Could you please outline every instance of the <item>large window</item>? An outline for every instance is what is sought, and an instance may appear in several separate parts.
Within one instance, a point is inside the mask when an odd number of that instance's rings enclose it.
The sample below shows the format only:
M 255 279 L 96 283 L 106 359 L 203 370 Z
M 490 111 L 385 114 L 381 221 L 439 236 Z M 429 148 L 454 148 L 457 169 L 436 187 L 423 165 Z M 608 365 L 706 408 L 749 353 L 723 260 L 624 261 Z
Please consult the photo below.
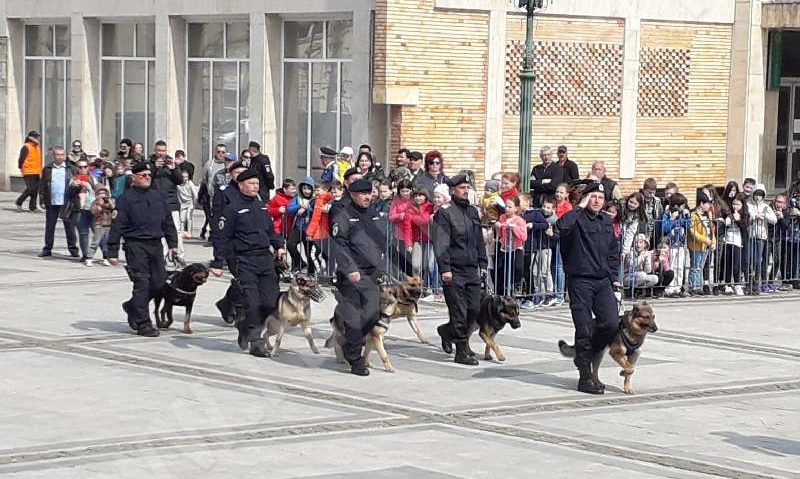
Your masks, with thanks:
M 36 130 L 41 132 L 43 152 L 54 146 L 65 146 L 70 140 L 70 104 L 69 93 L 70 61 L 70 33 L 68 25 L 25 25 L 25 119 L 26 131 Z
M 155 53 L 155 25 L 151 23 L 109 24 L 102 24 L 101 109 L 101 140 L 103 146 L 114 151 L 120 139 L 129 138 L 135 142 L 142 142 L 147 149 L 154 141 Z
M 352 20 L 331 20 L 302 22 L 284 21 L 283 44 L 283 155 L 287 176 L 309 175 L 314 171 L 319 172 L 315 153 L 322 145 L 337 149 L 351 144 L 351 116 L 350 109 L 351 87 L 351 68 Z
M 189 158 L 198 163 L 212 157 L 212 148 L 219 143 L 225 144 L 230 152 L 238 152 L 247 146 L 249 139 L 249 116 L 247 107 L 249 94 L 249 22 L 227 22 L 223 23 L 189 23 L 187 27 L 188 65 L 188 87 L 187 110 L 188 126 L 187 137 Z

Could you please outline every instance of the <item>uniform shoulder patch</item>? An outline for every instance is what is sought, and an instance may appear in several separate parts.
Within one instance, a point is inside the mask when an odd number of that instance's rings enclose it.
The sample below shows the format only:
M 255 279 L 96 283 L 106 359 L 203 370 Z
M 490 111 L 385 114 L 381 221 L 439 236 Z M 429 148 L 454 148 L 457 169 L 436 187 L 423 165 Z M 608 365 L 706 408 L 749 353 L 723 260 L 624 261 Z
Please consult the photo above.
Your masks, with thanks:
M 111 215 L 112 219 L 115 219 L 118 215 L 118 210 L 114 209 Z
M 225 226 L 225 221 L 226 223 L 225 217 L 221 217 L 218 223 L 218 226 L 219 230 L 224 230 Z
M 332 227 L 332 236 L 338 236 L 339 229 L 339 225 L 336 223 L 334 223 Z

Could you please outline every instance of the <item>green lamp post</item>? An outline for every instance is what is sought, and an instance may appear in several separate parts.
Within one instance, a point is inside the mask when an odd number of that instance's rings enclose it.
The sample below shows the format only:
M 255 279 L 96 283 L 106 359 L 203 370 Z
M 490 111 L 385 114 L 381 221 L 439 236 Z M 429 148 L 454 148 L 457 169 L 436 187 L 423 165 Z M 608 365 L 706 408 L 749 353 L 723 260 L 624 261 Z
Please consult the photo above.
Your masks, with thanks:
M 516 0 L 517 7 L 526 9 L 526 39 L 523 66 L 520 76 L 521 85 L 520 114 L 519 157 L 519 171 L 523 180 L 521 186 L 523 192 L 528 192 L 530 187 L 529 175 L 531 171 L 532 133 L 534 87 L 535 75 L 533 65 L 533 18 L 535 10 L 543 8 L 544 0 Z

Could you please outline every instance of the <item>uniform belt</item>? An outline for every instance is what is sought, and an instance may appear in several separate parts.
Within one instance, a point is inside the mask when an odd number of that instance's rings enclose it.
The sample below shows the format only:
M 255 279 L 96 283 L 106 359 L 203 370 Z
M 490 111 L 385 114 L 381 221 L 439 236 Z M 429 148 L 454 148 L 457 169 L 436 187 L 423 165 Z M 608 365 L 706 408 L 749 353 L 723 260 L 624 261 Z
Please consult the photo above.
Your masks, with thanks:
M 268 249 L 258 249 L 254 250 L 249 250 L 241 252 L 236 253 L 241 256 L 267 256 L 271 254 L 270 250 Z
M 148 238 L 144 239 L 140 238 L 132 238 L 124 237 L 124 240 L 129 243 L 142 243 L 161 242 L 161 238 Z

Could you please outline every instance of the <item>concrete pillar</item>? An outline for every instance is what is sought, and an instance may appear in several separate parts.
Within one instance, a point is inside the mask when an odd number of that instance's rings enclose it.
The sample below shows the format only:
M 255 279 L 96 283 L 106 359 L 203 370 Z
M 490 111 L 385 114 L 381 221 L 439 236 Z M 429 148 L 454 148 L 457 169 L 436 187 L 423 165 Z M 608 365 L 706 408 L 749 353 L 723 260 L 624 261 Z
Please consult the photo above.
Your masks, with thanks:
M 179 149 L 185 149 L 184 132 L 186 61 L 186 22 L 181 18 L 161 14 L 156 16 L 155 27 L 156 32 L 155 103 L 155 139 L 163 139 L 167 142 L 169 150 Z M 145 151 L 149 153 L 153 145 L 145 145 Z
M 352 126 L 352 137 L 348 143 L 348 139 L 344 139 L 342 146 L 346 146 L 349 142 L 356 149 L 360 143 L 369 143 L 370 105 L 371 101 L 370 78 L 370 66 L 372 41 L 371 34 L 371 10 L 369 5 L 353 10 L 353 35 L 351 52 L 353 60 L 351 70 L 352 80 L 351 89 L 352 93 L 351 104 Z
M 5 21 L 0 21 L 0 52 L 0 125 L 6 125 L 6 107 L 8 72 L 8 39 L 5 30 Z M 12 166 L 9 161 L 9 156 L 5 155 L 6 161 L 0 162 L 0 189 L 8 189 L 6 183 L 11 171 L 10 167 Z M 6 127 L 0 128 L 0 153 L 7 151 L 6 136 Z
M 74 139 L 80 139 L 84 146 L 84 150 L 101 150 L 99 121 L 100 107 L 100 24 L 99 20 L 91 18 L 84 19 L 82 13 L 72 13 L 71 18 L 71 49 L 70 100 L 71 104 L 70 123 L 72 136 L 64 140 L 69 143 Z
M 637 15 L 631 14 L 625 20 L 623 71 L 623 83 L 620 140 L 620 156 L 619 179 L 632 179 L 635 175 L 638 102 L 639 73 L 640 61 L 639 55 L 640 47 L 640 20 Z
M 282 143 L 280 135 L 282 130 L 280 126 L 281 119 L 282 93 L 281 85 L 282 71 L 282 21 L 279 15 L 266 15 L 260 13 L 256 22 L 251 14 L 251 48 L 250 57 L 251 61 L 250 104 L 255 106 L 260 117 L 255 123 L 251 112 L 250 138 L 259 142 L 264 153 L 270 156 L 276 178 L 282 178 L 284 170 L 283 156 L 280 150 Z
M 0 123 L 0 128 L 4 129 L 5 135 L 5 146 L 0 152 L 3 156 L 0 178 L 0 187 L 4 190 L 11 189 L 11 176 L 20 176 L 17 163 L 18 153 L 24 137 L 24 88 L 23 79 L 24 57 L 24 26 L 21 20 L 8 20 L 0 19 L 0 23 L 5 24 L 8 39 L 5 90 L 5 121 Z

